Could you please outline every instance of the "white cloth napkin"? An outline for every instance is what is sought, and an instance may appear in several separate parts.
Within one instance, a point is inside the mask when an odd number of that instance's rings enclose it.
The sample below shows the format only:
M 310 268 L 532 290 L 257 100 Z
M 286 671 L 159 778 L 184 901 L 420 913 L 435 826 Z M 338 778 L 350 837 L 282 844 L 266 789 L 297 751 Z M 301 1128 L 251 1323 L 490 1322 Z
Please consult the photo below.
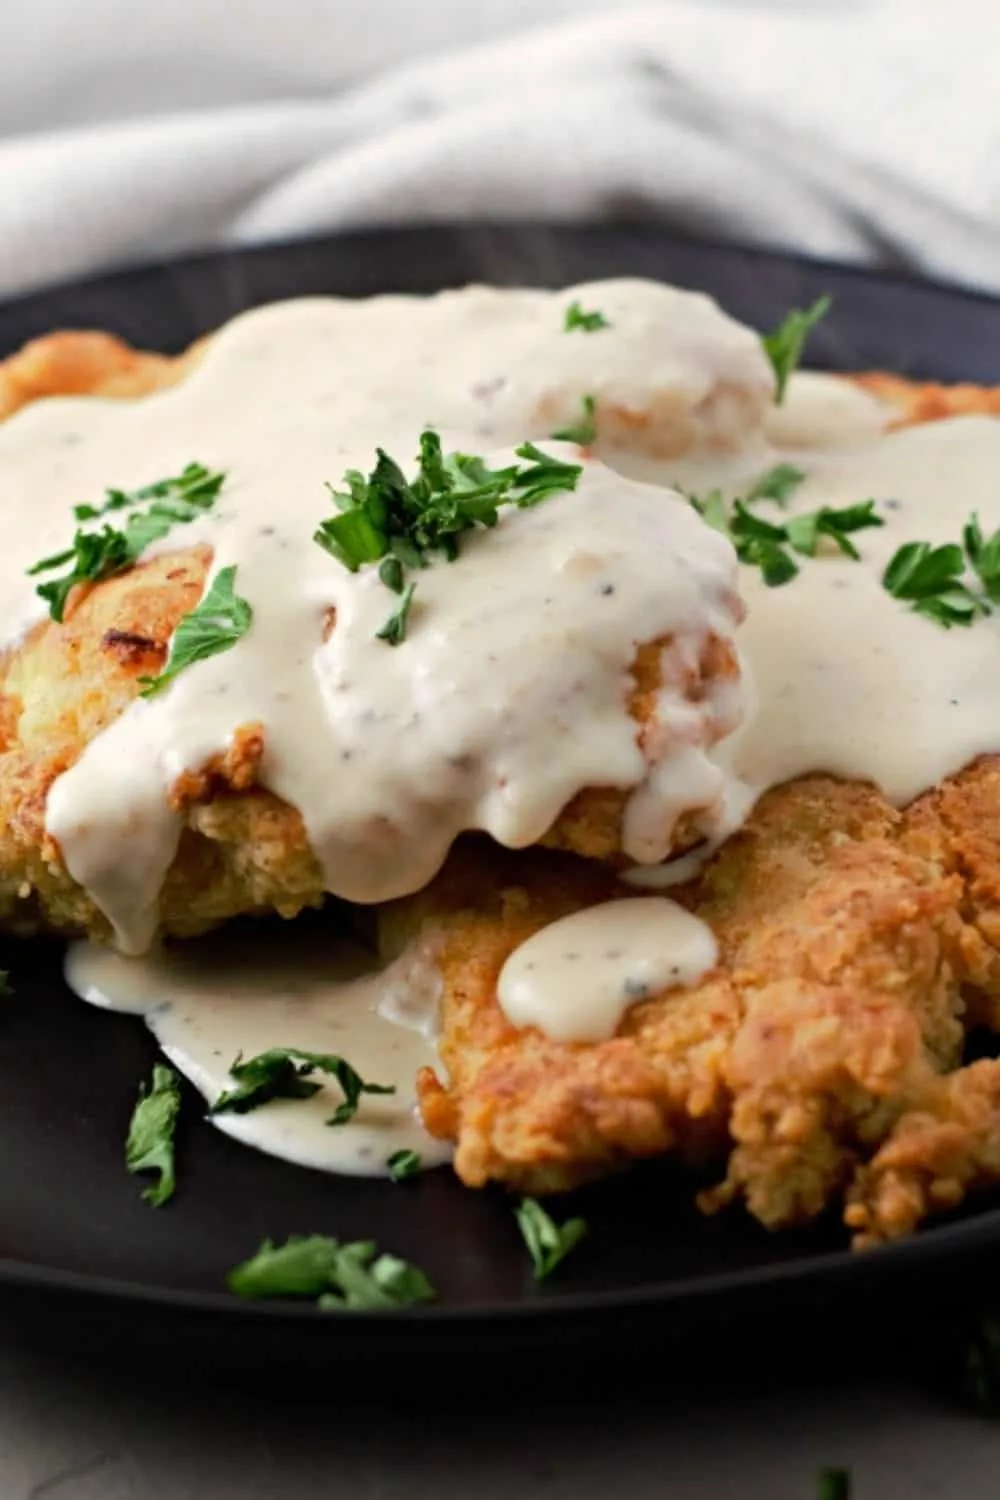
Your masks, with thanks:
M 995 0 L 816 0 L 791 6 L 774 0 L 670 0 L 637 8 L 582 0 L 180 0 L 158 7 L 127 0 L 34 0 L 32 7 L 0 6 L 0 53 L 5 63 L 0 125 L 0 297 L 169 253 L 336 230 L 458 218 L 581 220 L 652 214 L 686 230 L 870 264 L 909 267 L 1000 291 L 1000 4 Z

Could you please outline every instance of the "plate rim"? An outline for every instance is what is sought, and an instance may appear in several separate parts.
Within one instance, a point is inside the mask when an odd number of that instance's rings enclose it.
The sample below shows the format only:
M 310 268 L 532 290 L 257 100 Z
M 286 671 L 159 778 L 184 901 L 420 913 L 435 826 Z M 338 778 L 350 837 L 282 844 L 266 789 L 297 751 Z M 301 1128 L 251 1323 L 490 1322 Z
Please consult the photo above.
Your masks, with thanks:
M 775 269 L 805 271 L 812 277 L 826 273 L 872 287 L 897 288 L 909 294 L 1000 309 L 1000 294 L 897 267 L 880 269 L 801 251 L 686 233 L 659 221 L 550 221 L 513 219 L 509 220 L 440 221 L 283 237 L 255 244 L 183 252 L 57 282 L 0 299 L 0 317 L 9 318 L 49 300 L 140 284 L 145 278 L 194 276 L 225 263 L 330 249 L 340 254 L 376 242 L 426 242 L 427 238 L 494 236 L 499 240 L 542 234 L 563 240 L 613 241 L 624 233 L 653 245 L 675 246 Z M 904 1239 L 857 1252 L 847 1247 L 666 1282 L 650 1281 L 636 1286 L 525 1297 L 511 1303 L 429 1304 L 384 1310 L 349 1310 L 350 1329 L 485 1329 L 501 1324 L 533 1325 L 566 1318 L 595 1317 L 711 1302 L 717 1298 L 819 1283 L 842 1285 L 892 1276 L 893 1266 L 926 1266 L 1000 1241 L 1000 1208 L 976 1210 L 957 1222 L 931 1225 Z M 322 1325 L 330 1317 L 309 1301 L 241 1299 L 223 1288 L 210 1292 L 59 1268 L 0 1256 L 0 1289 L 83 1295 L 90 1302 L 209 1315 L 232 1321 Z M 531 285 L 526 280 L 503 285 Z

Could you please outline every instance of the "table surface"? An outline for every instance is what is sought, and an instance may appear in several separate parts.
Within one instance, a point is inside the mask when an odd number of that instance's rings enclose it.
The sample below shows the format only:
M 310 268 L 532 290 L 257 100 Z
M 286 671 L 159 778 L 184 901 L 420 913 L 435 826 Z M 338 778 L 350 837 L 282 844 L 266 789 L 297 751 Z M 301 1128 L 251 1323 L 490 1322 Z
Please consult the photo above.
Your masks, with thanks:
M 126 1369 L 95 1366 L 80 1357 L 0 1346 L 0 1500 L 328 1500 L 333 1493 L 364 1500 L 442 1500 L 452 1495 L 487 1500 L 540 1496 L 545 1500 L 603 1500 L 616 1493 L 629 1500 L 815 1500 L 817 1472 L 825 1465 L 846 1465 L 854 1476 L 854 1500 L 994 1500 L 1000 1493 L 1000 1419 L 992 1422 L 905 1379 L 838 1379 L 832 1387 L 791 1369 L 765 1392 L 740 1389 L 679 1398 L 647 1384 L 639 1395 L 623 1386 L 612 1361 L 594 1360 L 572 1398 L 554 1388 L 547 1400 L 518 1401 L 516 1366 L 498 1393 L 483 1394 L 477 1413 L 449 1414 L 483 1371 L 453 1370 L 436 1408 L 402 1398 L 350 1402 L 350 1370 L 336 1368 L 296 1390 L 277 1377 L 272 1389 L 235 1390 L 231 1382 L 202 1380 L 197 1372 L 147 1369 L 139 1355 Z

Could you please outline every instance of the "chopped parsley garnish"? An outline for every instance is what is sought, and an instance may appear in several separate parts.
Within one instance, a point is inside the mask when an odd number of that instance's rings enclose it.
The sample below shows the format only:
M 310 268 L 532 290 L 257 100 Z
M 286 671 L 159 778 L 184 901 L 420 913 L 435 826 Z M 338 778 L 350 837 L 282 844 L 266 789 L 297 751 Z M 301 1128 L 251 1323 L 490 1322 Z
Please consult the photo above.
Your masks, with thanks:
M 817 1500 L 850 1500 L 852 1487 L 849 1473 L 845 1468 L 824 1468 L 818 1476 L 817 1489 Z
M 831 303 L 830 296 L 822 296 L 807 310 L 793 309 L 773 332 L 762 336 L 762 344 L 772 366 L 776 380 L 775 403 L 782 404 L 789 378 L 799 363 L 808 335 L 829 310 Z
M 175 1190 L 174 1136 L 181 1099 L 178 1074 L 171 1068 L 157 1063 L 153 1069 L 151 1085 L 142 1084 L 129 1126 L 125 1155 L 127 1170 L 131 1173 L 154 1172 L 158 1179 L 143 1191 L 142 1198 L 153 1206 L 162 1206 L 171 1198 Z
M 326 1236 L 293 1237 L 281 1246 L 266 1240 L 252 1258 L 234 1268 L 227 1277 L 230 1291 L 243 1298 L 298 1297 L 317 1299 L 320 1309 L 357 1309 L 392 1308 L 433 1300 L 436 1294 L 423 1271 L 390 1254 L 379 1254 L 374 1242 L 354 1242 L 343 1244 Z
M 749 489 L 744 498 L 747 504 L 762 500 L 772 500 L 783 506 L 793 492 L 806 478 L 805 472 L 788 463 L 782 463 L 777 465 L 760 476 Z
M 577 330 L 590 333 L 611 326 L 609 322 L 599 310 L 589 311 L 584 311 L 578 301 L 573 301 L 566 311 L 564 323 L 564 331 L 568 332 Z
M 976 597 L 961 581 L 966 569 L 966 560 L 962 549 L 957 543 L 934 547 L 926 542 L 911 542 L 899 547 L 883 573 L 883 585 L 894 598 L 910 603 L 913 610 L 950 629 L 955 624 L 968 625 L 984 608 Z
M 399 1181 L 404 1180 L 419 1173 L 422 1165 L 421 1158 L 417 1152 L 407 1149 L 401 1149 L 392 1154 L 387 1160 L 386 1164 L 391 1181 Z
M 595 398 L 591 395 L 585 395 L 581 398 L 582 416 L 576 423 L 553 432 L 550 436 L 555 440 L 563 440 L 576 443 L 582 446 L 588 446 L 596 440 L 597 434 L 595 415 Z
M 385 640 L 392 645 L 399 645 L 405 638 L 409 614 L 416 586 L 413 581 L 405 585 L 399 605 L 376 634 L 376 638 Z M 386 570 L 384 566 L 380 571 L 381 581 L 386 582 L 384 575 Z M 401 568 L 397 558 L 386 560 Z
M 160 691 L 191 665 L 231 649 L 250 630 L 253 614 L 250 604 L 235 593 L 236 565 L 221 569 L 199 604 L 179 621 L 172 638 L 169 656 L 161 673 L 155 677 L 139 678 L 142 697 L 149 697 Z
M 558 1226 L 538 1201 L 532 1198 L 524 1198 L 515 1210 L 515 1217 L 533 1263 L 535 1280 L 540 1280 L 548 1276 L 587 1233 L 587 1222 L 581 1218 L 573 1218 Z
M 335 1126 L 347 1123 L 357 1111 L 362 1094 L 394 1094 L 396 1088 L 367 1082 L 341 1056 L 314 1053 L 292 1048 L 273 1048 L 245 1061 L 239 1055 L 229 1070 L 238 1087 L 223 1092 L 208 1111 L 211 1116 L 226 1113 L 247 1113 L 275 1099 L 306 1099 L 320 1091 L 322 1084 L 309 1079 L 308 1074 L 319 1072 L 335 1077 L 345 1097 L 326 1124 Z
M 963 542 L 968 559 L 979 579 L 986 597 L 993 603 L 1000 603 L 1000 528 L 989 538 L 983 538 L 978 516 L 973 514 L 963 531 Z
M 36 593 L 48 603 L 51 619 L 62 622 L 69 593 L 77 583 L 100 581 L 124 570 L 134 561 L 128 550 L 128 540 L 125 534 L 106 525 L 97 533 L 76 532 L 72 549 L 41 561 L 28 571 L 30 577 L 72 561 L 71 569 L 62 577 L 37 586 Z
M 48 603 L 51 618 L 61 623 L 69 593 L 78 582 L 96 583 L 130 567 L 150 544 L 166 535 L 174 525 L 191 522 L 213 505 L 226 477 L 224 472 L 214 472 L 197 463 L 191 463 L 179 475 L 150 484 L 134 491 L 107 490 L 104 504 L 97 507 L 83 503 L 73 508 L 76 521 L 90 521 L 111 512 L 130 511 L 122 531 L 106 523 L 98 532 L 77 531 L 70 548 L 40 561 L 27 571 L 31 577 L 68 564 L 73 565 L 63 577 L 38 585 L 36 592 Z
M 339 513 L 321 522 L 313 539 L 351 572 L 378 561 L 381 583 L 402 597 L 399 605 L 376 635 L 394 646 L 404 641 L 415 584 L 406 574 L 427 566 L 433 553 L 453 562 L 459 554 L 459 537 L 478 527 L 495 527 L 501 506 L 532 507 L 559 491 L 574 490 L 583 468 L 551 457 L 529 442 L 514 451 L 529 463 L 491 471 L 482 458 L 455 452 L 444 456 L 437 433 L 426 429 L 421 436 L 417 475 L 411 482 L 384 449 L 377 449 L 377 461 L 367 478 L 358 470 L 347 470 L 340 490 L 327 486 Z
M 985 539 L 977 516 L 973 515 L 964 528 L 962 545 L 952 543 L 934 546 L 924 541 L 905 543 L 891 558 L 883 574 L 882 584 L 893 597 L 908 603 L 914 611 L 949 629 L 956 625 L 969 626 L 978 617 L 991 614 L 993 604 L 1000 603 L 1000 529 Z M 970 569 L 977 582 L 971 586 L 966 581 Z
M 768 521 L 749 509 L 750 500 L 768 498 L 784 500 L 803 477 L 798 471 L 782 472 L 773 469 L 753 486 L 745 499 L 737 498 L 728 506 L 720 490 L 713 490 L 704 497 L 688 495 L 688 500 L 706 522 L 731 540 L 742 563 L 759 567 L 765 584 L 771 587 L 779 586 L 796 577 L 800 569 L 791 553 L 809 557 L 815 556 L 820 540 L 825 537 L 843 554 L 856 560 L 860 555 L 849 535 L 860 530 L 884 525 L 883 519 L 875 513 L 873 500 L 837 509 L 825 507 L 778 522 Z M 791 466 L 779 466 L 784 471 Z

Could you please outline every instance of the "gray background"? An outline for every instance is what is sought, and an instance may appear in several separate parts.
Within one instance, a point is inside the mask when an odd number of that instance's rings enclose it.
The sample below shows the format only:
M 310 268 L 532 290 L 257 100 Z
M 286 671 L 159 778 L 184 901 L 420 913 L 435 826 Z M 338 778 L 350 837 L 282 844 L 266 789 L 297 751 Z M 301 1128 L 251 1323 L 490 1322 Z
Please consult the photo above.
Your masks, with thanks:
M 412 1393 L 350 1403 L 351 1366 L 332 1358 L 329 1373 L 296 1387 L 279 1373 L 247 1390 L 194 1369 L 167 1376 L 137 1355 L 127 1369 L 107 1370 L 72 1357 L 7 1350 L 0 1352 L 0 1498 L 6 1500 L 311 1500 L 340 1494 L 353 1500 L 504 1500 L 512 1496 L 565 1500 L 814 1500 L 817 1470 L 829 1463 L 852 1468 L 856 1500 L 987 1500 L 1000 1494 L 1000 1425 L 903 1380 L 840 1380 L 824 1390 L 793 1365 L 767 1394 L 743 1388 L 685 1398 L 660 1388 L 655 1372 L 639 1395 L 629 1377 L 628 1360 L 591 1358 L 577 1368 L 579 1388 L 561 1396 L 557 1380 L 549 1400 L 518 1401 L 518 1365 L 507 1372 L 499 1391 L 490 1388 L 491 1361 L 486 1349 L 475 1366 L 456 1362 L 435 1406 L 416 1409 L 416 1393 L 429 1382 L 417 1372 Z M 668 1334 L 658 1352 L 661 1371 L 674 1364 Z M 868 1364 L 868 1352 L 859 1341 L 858 1371 Z M 725 1340 L 717 1339 L 720 1370 L 726 1365 Z

